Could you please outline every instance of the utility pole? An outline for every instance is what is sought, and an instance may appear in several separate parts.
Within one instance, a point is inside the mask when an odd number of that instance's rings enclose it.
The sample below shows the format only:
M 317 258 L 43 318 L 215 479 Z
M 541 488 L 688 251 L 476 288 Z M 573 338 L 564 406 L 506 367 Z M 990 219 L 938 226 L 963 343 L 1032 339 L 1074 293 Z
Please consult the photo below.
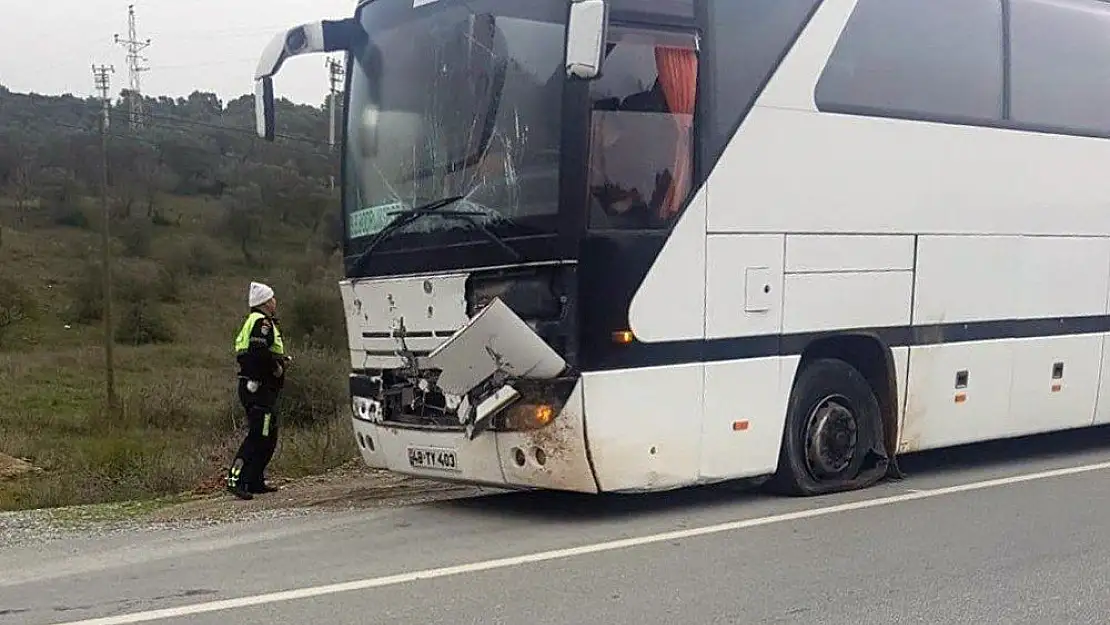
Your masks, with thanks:
M 101 122 L 101 157 L 102 161 L 101 184 L 101 202 L 103 223 L 101 229 L 103 284 L 103 305 L 106 399 L 109 418 L 116 415 L 117 402 L 115 390 L 114 361 L 114 345 L 112 313 L 112 273 L 110 243 L 110 227 L 111 217 L 108 196 L 108 135 L 110 104 L 110 73 L 114 73 L 114 66 L 94 65 L 93 69 L 95 85 L 102 101 L 103 111 Z
M 143 41 L 138 40 L 135 10 L 132 3 L 128 8 L 128 34 L 125 40 L 118 33 L 113 37 L 116 43 L 126 48 L 128 52 L 127 56 L 129 79 L 129 96 L 131 128 L 135 132 L 143 127 L 143 104 L 141 82 L 141 74 L 151 68 L 141 64 L 149 60 L 139 53 L 152 44 L 149 38 Z
M 344 69 L 342 63 L 333 58 L 329 57 L 326 61 L 326 66 L 329 73 L 329 84 L 330 84 L 328 101 L 329 111 L 329 146 L 333 151 L 336 141 L 336 120 L 337 100 L 339 92 L 339 87 L 344 77 Z
M 329 90 L 328 103 L 329 125 L 329 150 L 334 152 L 336 140 L 337 112 L 337 104 L 339 93 L 339 87 L 344 77 L 344 69 L 342 64 L 334 58 L 329 57 L 325 63 L 329 73 Z M 335 177 L 333 175 L 329 177 L 330 183 L 330 187 L 334 190 L 335 184 Z
M 115 72 L 114 65 L 110 66 L 101 65 L 99 66 L 94 65 L 92 68 L 94 76 L 94 81 L 96 89 L 102 101 L 102 111 L 103 117 L 101 122 L 102 128 L 106 133 L 110 124 L 110 78 L 109 74 Z

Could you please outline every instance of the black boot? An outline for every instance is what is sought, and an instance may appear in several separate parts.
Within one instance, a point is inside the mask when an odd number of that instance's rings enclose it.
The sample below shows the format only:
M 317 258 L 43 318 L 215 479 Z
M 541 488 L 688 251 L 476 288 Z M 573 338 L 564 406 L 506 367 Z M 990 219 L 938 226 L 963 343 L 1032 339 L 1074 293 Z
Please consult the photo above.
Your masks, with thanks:
M 229 469 L 225 477 L 227 490 L 236 497 L 243 500 L 252 500 L 253 496 L 250 491 L 247 485 L 240 479 L 243 466 L 245 463 L 242 458 L 243 453 L 239 453 Z
M 228 486 L 228 492 L 244 501 L 249 501 L 253 500 L 254 496 L 245 488 L 241 486 Z
M 245 484 L 238 479 L 238 474 L 241 469 L 241 463 L 237 461 L 237 463 L 230 469 L 226 478 L 226 490 L 236 497 L 243 500 L 252 500 L 253 496 Z
M 247 490 L 244 486 L 240 485 L 233 486 L 228 484 L 227 490 L 236 497 L 243 500 L 253 500 L 253 494 Z

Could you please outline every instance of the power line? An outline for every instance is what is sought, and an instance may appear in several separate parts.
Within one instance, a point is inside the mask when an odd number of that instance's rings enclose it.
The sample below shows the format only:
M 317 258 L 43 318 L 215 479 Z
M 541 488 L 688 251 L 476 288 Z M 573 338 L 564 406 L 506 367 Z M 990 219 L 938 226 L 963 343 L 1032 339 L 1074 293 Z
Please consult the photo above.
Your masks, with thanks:
M 247 152 L 239 156 L 239 160 L 244 161 L 251 155 L 256 147 L 264 145 L 269 149 L 275 149 L 284 150 L 291 154 L 298 154 L 306 156 L 324 157 L 322 153 L 317 151 L 301 149 L 294 145 L 256 141 L 252 141 Z M 133 142 L 155 148 L 162 148 L 163 142 L 131 134 L 110 133 L 107 136 Z M 94 128 L 86 126 L 55 121 L 51 121 L 52 126 L 76 130 L 88 133 L 95 132 Z
M 115 43 L 124 46 L 128 51 L 127 58 L 130 84 L 129 95 L 132 130 L 139 130 L 143 125 L 143 102 L 141 84 L 141 72 L 149 71 L 149 67 L 141 64 L 149 59 L 139 53 L 151 45 L 151 41 L 148 37 L 145 41 L 138 40 L 136 18 L 133 3 L 128 8 L 128 35 L 126 39 L 122 39 L 118 33 L 114 37 Z
M 159 71 L 168 70 L 173 71 L 194 69 L 215 66 L 228 66 L 237 63 L 257 62 L 257 56 L 251 57 L 246 57 L 228 58 L 210 61 L 196 62 L 164 65 L 160 64 L 156 65 L 151 68 Z
M 250 128 L 220 124 L 195 120 L 168 115 L 154 114 L 147 114 L 147 118 L 166 121 L 181 124 L 214 129 L 223 131 L 247 134 L 252 136 L 256 136 L 256 131 Z M 318 146 L 322 146 L 323 142 L 308 136 L 276 133 L 275 137 L 292 141 L 296 141 Z
M 256 131 L 248 127 L 232 126 L 168 115 L 153 113 L 146 113 L 145 118 L 149 120 L 159 120 L 173 124 L 212 129 L 232 133 L 237 133 L 256 137 Z M 326 145 L 323 141 L 304 135 L 277 133 L 276 137 L 290 141 L 294 141 L 316 146 Z M 61 106 L 56 102 L 32 102 L 32 106 L 41 110 Z M 272 143 L 271 145 L 304 152 L 309 150 L 302 150 L 279 143 Z M 50 120 L 46 120 L 55 125 L 83 129 L 89 129 L 61 123 Z M 117 111 L 112 115 L 120 115 Z

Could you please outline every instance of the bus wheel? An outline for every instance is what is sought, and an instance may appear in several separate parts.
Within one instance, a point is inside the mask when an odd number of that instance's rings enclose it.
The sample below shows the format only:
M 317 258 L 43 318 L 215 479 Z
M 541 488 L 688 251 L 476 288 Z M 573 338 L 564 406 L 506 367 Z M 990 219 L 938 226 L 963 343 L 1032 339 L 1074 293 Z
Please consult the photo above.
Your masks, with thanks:
M 790 398 L 783 435 L 777 472 L 767 486 L 774 491 L 792 495 L 809 496 L 854 489 L 863 486 L 858 479 L 881 418 L 878 399 L 870 385 L 859 371 L 844 361 L 836 359 L 820 359 L 807 364 L 799 374 Z

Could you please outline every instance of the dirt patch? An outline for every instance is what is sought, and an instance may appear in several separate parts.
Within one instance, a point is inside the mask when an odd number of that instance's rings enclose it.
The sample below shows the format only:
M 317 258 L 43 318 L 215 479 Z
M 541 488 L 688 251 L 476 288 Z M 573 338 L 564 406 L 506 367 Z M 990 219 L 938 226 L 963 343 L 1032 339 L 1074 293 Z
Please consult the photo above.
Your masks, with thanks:
M 28 474 L 40 472 L 40 468 L 33 466 L 30 462 L 0 453 L 0 481 L 15 479 Z
M 325 474 L 297 480 L 274 478 L 270 483 L 281 488 L 278 492 L 258 495 L 251 501 L 241 501 L 225 492 L 221 476 L 215 476 L 190 495 L 187 501 L 161 508 L 150 515 L 150 520 L 157 522 L 192 520 L 226 519 L 240 514 L 272 510 L 307 509 L 343 509 L 397 505 L 443 499 L 473 496 L 497 491 L 475 487 L 415 479 L 365 467 L 360 460 L 355 460 Z

